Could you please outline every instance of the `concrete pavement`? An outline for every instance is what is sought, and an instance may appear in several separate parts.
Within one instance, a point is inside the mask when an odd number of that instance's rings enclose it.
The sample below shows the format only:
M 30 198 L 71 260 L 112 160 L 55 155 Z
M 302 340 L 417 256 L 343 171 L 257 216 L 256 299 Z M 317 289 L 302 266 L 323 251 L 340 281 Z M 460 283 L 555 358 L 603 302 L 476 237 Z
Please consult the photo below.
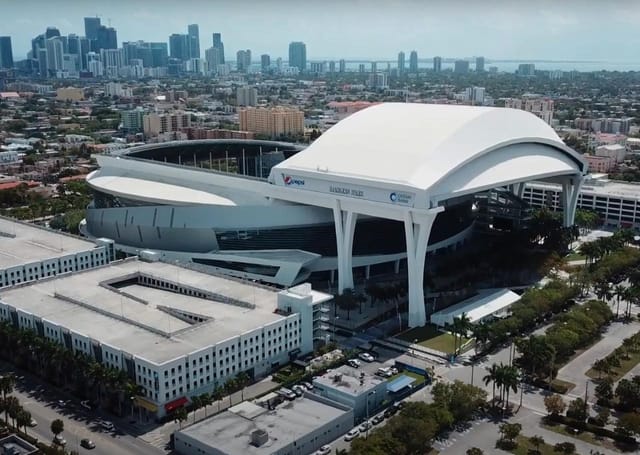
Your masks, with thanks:
M 612 352 L 618 347 L 622 345 L 622 340 L 631 336 L 640 330 L 640 324 L 637 320 L 629 323 L 617 322 L 613 322 L 607 329 L 601 340 L 584 352 L 570 361 L 558 371 L 557 377 L 562 380 L 571 382 L 576 385 L 573 393 L 581 393 L 578 391 L 584 391 L 587 383 L 592 383 L 592 381 L 586 374 L 596 360 L 604 358 Z

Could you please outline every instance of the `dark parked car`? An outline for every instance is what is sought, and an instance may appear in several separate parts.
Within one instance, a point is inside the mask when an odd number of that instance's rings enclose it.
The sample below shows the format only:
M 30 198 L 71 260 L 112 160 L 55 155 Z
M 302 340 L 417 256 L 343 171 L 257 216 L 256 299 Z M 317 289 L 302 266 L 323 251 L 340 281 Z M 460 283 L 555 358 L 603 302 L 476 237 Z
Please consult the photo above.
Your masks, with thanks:
M 94 449 L 96 446 L 94 442 L 92 440 L 88 439 L 85 438 L 80 441 L 80 445 L 84 448 L 89 449 Z

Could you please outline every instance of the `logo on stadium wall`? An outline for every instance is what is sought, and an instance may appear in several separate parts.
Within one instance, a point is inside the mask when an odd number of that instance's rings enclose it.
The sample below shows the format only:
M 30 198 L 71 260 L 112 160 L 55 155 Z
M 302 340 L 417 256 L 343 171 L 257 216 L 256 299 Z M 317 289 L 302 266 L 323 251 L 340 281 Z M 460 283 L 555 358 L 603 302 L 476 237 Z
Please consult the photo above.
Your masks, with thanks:
M 409 193 L 401 192 L 393 192 L 389 194 L 389 198 L 392 203 L 395 203 L 407 205 L 411 204 L 413 199 L 413 195 Z
M 288 186 L 294 185 L 299 186 L 304 186 L 306 182 L 302 179 L 296 178 L 289 175 L 283 175 L 283 180 L 285 185 Z

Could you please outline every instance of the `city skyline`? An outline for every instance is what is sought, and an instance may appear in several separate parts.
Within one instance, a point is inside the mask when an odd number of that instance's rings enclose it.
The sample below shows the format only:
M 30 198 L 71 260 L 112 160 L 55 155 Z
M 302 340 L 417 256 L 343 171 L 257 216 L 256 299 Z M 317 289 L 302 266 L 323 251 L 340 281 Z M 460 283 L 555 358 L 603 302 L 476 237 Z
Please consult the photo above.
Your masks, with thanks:
M 319 5 L 301 5 L 289 0 L 280 0 L 261 3 L 253 1 L 224 2 L 205 2 L 201 0 L 186 0 L 177 5 L 165 1 L 155 2 L 152 9 L 147 2 L 127 3 L 122 0 L 105 2 L 71 0 L 53 5 L 40 0 L 0 5 L 5 16 L 15 18 L 3 25 L 3 35 L 11 36 L 14 60 L 25 59 L 32 38 L 50 26 L 58 27 L 62 34 L 84 35 L 84 17 L 100 16 L 103 24 L 113 27 L 118 31 L 118 42 L 139 40 L 168 42 L 170 34 L 185 33 L 188 24 L 199 24 L 201 56 L 211 45 L 211 33 L 222 33 L 230 56 L 243 49 L 251 49 L 254 56 L 265 54 L 286 59 L 290 41 L 306 42 L 308 59 L 356 59 L 395 60 L 398 52 L 416 50 L 420 59 L 440 55 L 446 58 L 470 58 L 483 55 L 489 60 L 512 59 L 533 60 L 635 62 L 639 60 L 634 50 L 640 43 L 640 38 L 632 26 L 640 17 L 640 4 L 623 0 L 605 7 L 593 1 L 570 1 L 559 4 L 546 0 L 530 5 L 524 3 L 494 0 L 477 4 L 471 1 L 433 2 L 404 1 L 390 6 L 381 2 L 352 2 L 346 5 L 333 0 Z M 612 47 L 613 42 L 626 44 Z M 416 27 L 407 27 L 414 20 Z

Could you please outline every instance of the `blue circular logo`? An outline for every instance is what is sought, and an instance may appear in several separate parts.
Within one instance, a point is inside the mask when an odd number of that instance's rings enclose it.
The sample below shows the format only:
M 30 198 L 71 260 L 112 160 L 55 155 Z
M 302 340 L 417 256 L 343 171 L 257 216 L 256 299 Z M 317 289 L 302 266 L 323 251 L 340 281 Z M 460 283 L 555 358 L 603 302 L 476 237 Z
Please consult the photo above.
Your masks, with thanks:
M 394 191 L 393 193 L 391 193 L 389 197 L 392 202 L 396 202 L 397 200 L 397 195 Z

